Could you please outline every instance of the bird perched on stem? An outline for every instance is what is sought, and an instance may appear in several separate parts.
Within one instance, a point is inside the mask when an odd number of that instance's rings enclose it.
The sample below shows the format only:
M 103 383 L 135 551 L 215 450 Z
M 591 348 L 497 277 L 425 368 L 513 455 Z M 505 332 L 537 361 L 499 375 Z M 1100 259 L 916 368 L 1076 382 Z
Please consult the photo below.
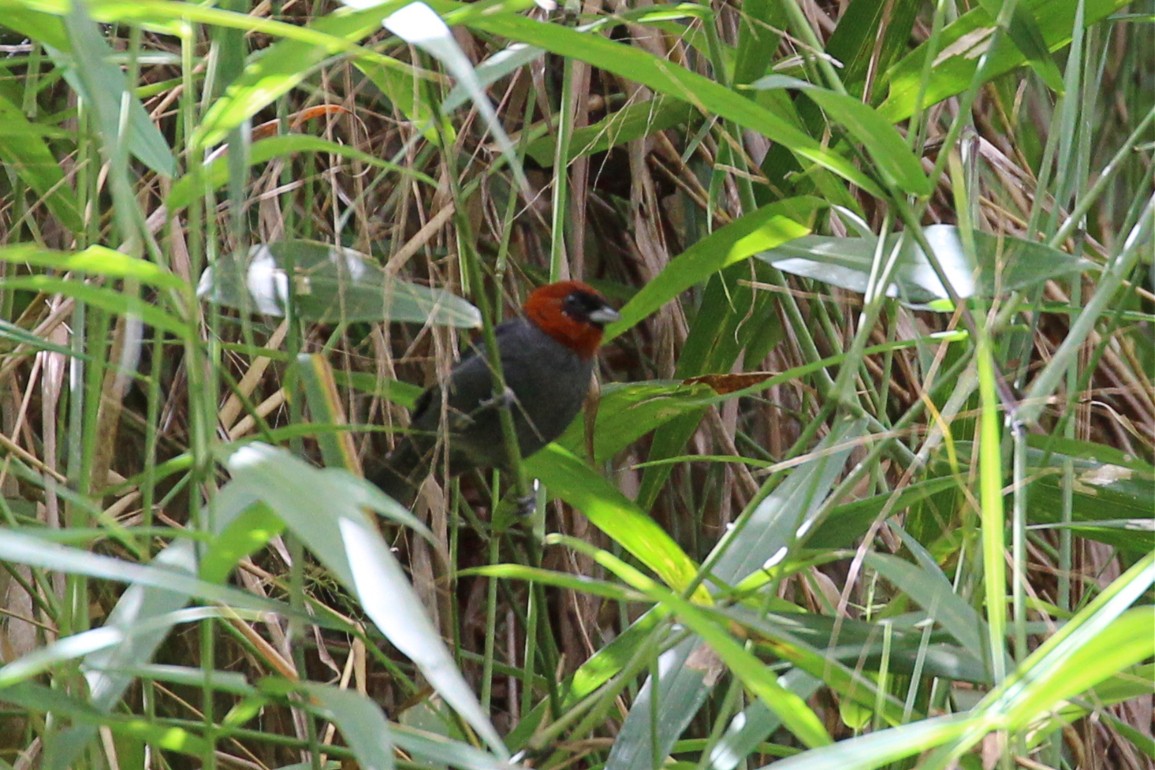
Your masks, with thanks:
M 484 346 L 474 345 L 451 371 L 446 381 L 425 391 L 416 402 L 411 421 L 411 432 L 402 438 L 379 466 L 371 469 L 367 477 L 389 495 L 407 507 L 411 505 L 424 478 L 431 472 L 443 436 L 450 476 L 476 469 L 496 467 L 510 471 L 499 409 L 510 408 L 521 457 L 530 456 L 558 437 L 580 411 L 589 387 L 596 352 L 602 340 L 604 325 L 619 319 L 619 315 L 595 289 L 579 281 L 562 281 L 538 288 L 528 296 L 521 315 L 501 323 L 494 330 L 506 392 L 497 395 Z

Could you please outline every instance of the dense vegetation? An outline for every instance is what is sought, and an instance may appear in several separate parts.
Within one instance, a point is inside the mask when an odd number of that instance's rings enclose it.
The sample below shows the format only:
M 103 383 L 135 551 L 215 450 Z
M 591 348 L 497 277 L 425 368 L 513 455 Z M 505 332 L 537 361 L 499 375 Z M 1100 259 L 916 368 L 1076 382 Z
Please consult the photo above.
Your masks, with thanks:
M 823 0 L 542 8 L 526 1 L 197 4 L 152 0 L 14 0 L 0 19 L 0 603 L 0 768 L 271 767 L 642 768 L 1151 768 L 1155 640 L 1155 296 L 1153 285 L 1155 55 L 1151 4 L 1107 0 Z M 427 483 L 412 513 L 360 480 L 361 467 L 391 446 L 420 387 L 444 373 L 471 335 L 513 312 L 532 286 L 572 275 L 594 285 L 622 309 L 600 357 L 598 395 L 561 440 L 523 462 L 522 472 Z M 510 503 L 526 479 L 538 479 L 536 514 L 521 520 Z

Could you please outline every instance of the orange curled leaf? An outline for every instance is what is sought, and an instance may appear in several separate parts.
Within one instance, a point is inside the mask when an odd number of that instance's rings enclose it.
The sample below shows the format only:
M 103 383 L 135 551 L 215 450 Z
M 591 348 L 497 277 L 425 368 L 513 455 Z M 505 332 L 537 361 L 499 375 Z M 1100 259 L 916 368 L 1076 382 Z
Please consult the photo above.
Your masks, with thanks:
M 745 389 L 762 382 L 776 375 L 772 372 L 752 372 L 737 374 L 712 374 L 699 376 L 686 379 L 683 384 L 691 385 L 700 383 L 707 385 L 720 395 L 724 395 Z
M 289 126 L 295 130 L 306 121 L 334 114 L 351 114 L 349 110 L 339 105 L 329 104 L 323 104 L 304 109 L 290 115 Z M 279 120 L 271 120 L 253 127 L 252 134 L 252 140 L 264 139 L 276 135 L 280 122 Z

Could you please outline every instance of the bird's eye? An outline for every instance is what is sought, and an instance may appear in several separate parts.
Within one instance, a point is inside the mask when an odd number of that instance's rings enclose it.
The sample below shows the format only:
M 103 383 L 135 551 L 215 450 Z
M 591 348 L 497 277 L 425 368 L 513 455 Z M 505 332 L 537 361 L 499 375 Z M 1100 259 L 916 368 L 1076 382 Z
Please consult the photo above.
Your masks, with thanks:
M 605 301 L 598 295 L 580 291 L 575 291 L 565 296 L 562 302 L 562 313 L 568 317 L 580 323 L 591 323 L 594 315 L 606 307 Z
M 588 313 L 585 302 L 583 302 L 581 296 L 577 294 L 570 294 L 566 296 L 563 305 L 563 312 L 569 316 L 578 319 L 584 318 Z

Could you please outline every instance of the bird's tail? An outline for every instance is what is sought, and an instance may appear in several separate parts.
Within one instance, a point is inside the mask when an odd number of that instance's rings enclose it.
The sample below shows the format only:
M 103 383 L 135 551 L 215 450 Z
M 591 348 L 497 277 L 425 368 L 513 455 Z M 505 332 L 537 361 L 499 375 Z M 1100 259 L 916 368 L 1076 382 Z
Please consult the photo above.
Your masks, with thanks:
M 381 461 L 366 464 L 366 478 L 377 486 L 386 494 L 407 508 L 411 508 L 428 469 L 423 463 L 422 455 L 411 439 L 404 439 Z

